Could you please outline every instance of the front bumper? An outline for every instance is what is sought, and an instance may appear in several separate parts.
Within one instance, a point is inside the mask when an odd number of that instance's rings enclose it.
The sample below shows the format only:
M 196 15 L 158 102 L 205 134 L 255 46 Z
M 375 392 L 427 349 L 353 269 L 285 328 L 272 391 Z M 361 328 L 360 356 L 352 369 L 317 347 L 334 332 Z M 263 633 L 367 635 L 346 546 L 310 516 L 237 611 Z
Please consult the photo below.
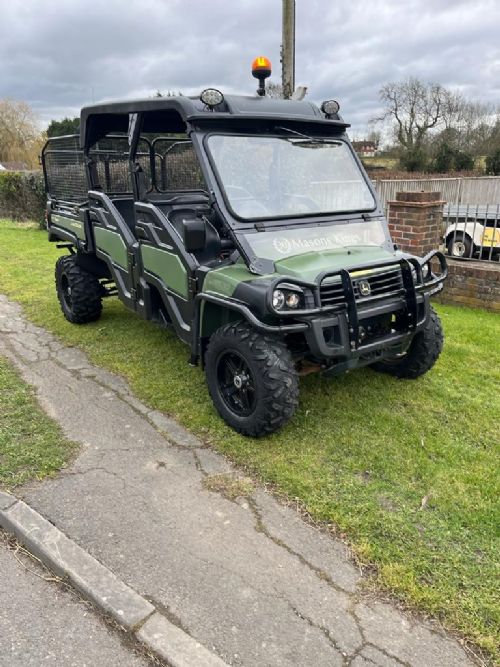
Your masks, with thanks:
M 334 373 L 373 362 L 387 353 L 393 355 L 404 351 L 415 334 L 425 326 L 429 313 L 429 294 L 416 295 L 415 319 L 408 311 L 407 303 L 402 299 L 394 299 L 358 310 L 356 320 L 357 326 L 354 328 L 345 311 L 325 317 L 315 318 L 311 320 L 305 334 L 307 345 L 313 357 L 327 363 L 326 373 Z M 390 316 L 399 319 L 398 327 L 378 336 L 371 336 L 366 334 L 367 322 L 372 322 L 383 316 Z
M 363 267 L 367 269 L 382 270 L 399 264 L 401 272 L 401 283 L 398 289 L 362 299 L 356 296 L 352 275 L 346 268 L 335 272 L 326 272 L 318 277 L 319 289 L 314 296 L 321 307 L 321 286 L 325 278 L 339 277 L 342 285 L 343 302 L 341 306 L 334 306 L 331 313 L 303 318 L 308 325 L 305 335 L 308 346 L 314 358 L 328 360 L 338 360 L 350 358 L 354 360 L 371 362 L 381 351 L 388 350 L 393 354 L 405 349 L 412 337 L 424 327 L 430 310 L 429 301 L 431 296 L 441 290 L 447 274 L 446 259 L 440 251 L 433 251 L 421 260 L 414 258 L 402 259 L 398 262 L 385 262 Z M 367 334 L 367 325 L 385 317 L 386 322 L 389 315 L 398 324 L 384 331 L 379 335 Z M 434 259 L 439 262 L 440 271 L 438 275 L 432 273 L 425 280 L 421 268 Z
M 396 293 L 384 294 L 360 301 L 355 296 L 352 277 L 347 269 L 324 273 L 313 283 L 283 277 L 275 280 L 269 291 L 269 295 L 282 283 L 294 282 L 313 291 L 316 306 L 306 311 L 296 312 L 274 312 L 275 319 L 279 324 L 265 322 L 259 318 L 243 303 L 206 294 L 199 294 L 197 299 L 211 301 L 240 312 L 256 330 L 269 334 L 287 335 L 300 333 L 304 335 L 309 355 L 324 364 L 326 373 L 335 374 L 344 370 L 370 363 L 387 354 L 393 355 L 405 350 L 414 335 L 425 326 L 430 311 L 429 298 L 441 290 L 447 274 L 446 259 L 440 251 L 434 251 L 420 260 L 412 258 L 366 265 L 362 269 L 382 269 L 397 264 L 401 265 L 402 286 Z M 321 286 L 323 279 L 339 276 L 343 287 L 343 303 L 335 306 L 321 306 Z M 388 316 L 395 317 L 398 325 L 378 336 L 366 333 L 367 323 Z M 437 259 L 442 272 L 423 281 L 422 267 L 432 259 Z M 268 301 L 268 310 L 273 311 L 272 305 Z

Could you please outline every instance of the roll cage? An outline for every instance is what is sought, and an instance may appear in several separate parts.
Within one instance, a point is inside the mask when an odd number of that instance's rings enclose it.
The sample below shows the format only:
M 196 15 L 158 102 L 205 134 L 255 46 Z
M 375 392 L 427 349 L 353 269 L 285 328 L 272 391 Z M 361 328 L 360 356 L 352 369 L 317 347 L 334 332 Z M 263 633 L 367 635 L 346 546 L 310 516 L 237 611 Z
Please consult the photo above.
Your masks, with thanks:
M 284 230 L 298 226 L 329 224 L 338 220 L 346 222 L 360 218 L 362 213 L 347 213 L 303 215 L 253 224 L 238 219 L 229 208 L 205 144 L 206 138 L 214 133 L 281 135 L 275 128 L 284 126 L 302 134 L 346 140 L 345 129 L 349 126 L 338 116 L 329 119 L 315 105 L 308 102 L 250 97 L 226 96 L 223 103 L 213 110 L 207 109 L 199 99 L 182 96 L 96 105 L 82 109 L 79 142 L 89 190 L 101 190 L 109 195 L 124 195 L 112 191 L 109 166 L 104 165 L 99 174 L 96 165 L 98 154 L 96 147 L 104 140 L 120 141 L 128 146 L 128 166 L 130 189 L 126 194 L 132 195 L 136 202 L 166 203 L 182 194 L 187 205 L 192 196 L 199 203 L 203 198 L 214 212 L 216 217 L 252 272 L 262 274 L 273 271 L 273 262 L 255 256 L 250 246 L 241 233 L 258 233 L 264 229 L 279 228 Z M 168 188 L 165 177 L 165 162 L 169 154 L 181 146 L 192 146 L 199 170 L 201 188 Z M 171 139 L 171 145 L 162 152 L 157 150 L 166 135 Z M 44 148 L 42 160 L 55 148 L 50 142 Z M 383 211 L 377 209 L 362 214 L 380 216 Z M 363 176 L 364 171 L 357 155 L 351 151 Z M 368 187 L 376 199 L 372 184 L 367 180 Z M 52 195 L 49 181 L 47 191 Z

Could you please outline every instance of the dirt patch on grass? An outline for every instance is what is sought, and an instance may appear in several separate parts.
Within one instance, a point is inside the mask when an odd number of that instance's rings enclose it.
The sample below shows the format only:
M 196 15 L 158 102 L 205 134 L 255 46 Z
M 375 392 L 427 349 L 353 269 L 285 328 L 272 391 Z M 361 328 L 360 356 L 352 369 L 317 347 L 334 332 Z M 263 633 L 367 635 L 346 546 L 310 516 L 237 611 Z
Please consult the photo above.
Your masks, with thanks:
M 255 487 L 253 480 L 247 477 L 242 477 L 235 474 L 215 474 L 204 477 L 203 484 L 204 488 L 210 491 L 219 493 L 228 499 L 233 501 L 241 497 L 248 497 L 253 491 Z

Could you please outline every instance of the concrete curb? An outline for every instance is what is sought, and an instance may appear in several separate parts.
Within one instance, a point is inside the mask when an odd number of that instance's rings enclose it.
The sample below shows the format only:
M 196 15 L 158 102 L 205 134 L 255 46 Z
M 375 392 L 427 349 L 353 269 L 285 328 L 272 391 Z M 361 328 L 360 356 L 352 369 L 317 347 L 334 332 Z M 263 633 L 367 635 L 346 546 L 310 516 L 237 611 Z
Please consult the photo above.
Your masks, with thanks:
M 151 603 L 134 591 L 109 570 L 28 505 L 10 494 L 0 491 L 0 527 L 16 536 L 23 545 L 57 575 L 66 579 L 85 597 L 134 635 L 149 649 L 173 667 L 224 667 L 226 663 L 161 614 Z

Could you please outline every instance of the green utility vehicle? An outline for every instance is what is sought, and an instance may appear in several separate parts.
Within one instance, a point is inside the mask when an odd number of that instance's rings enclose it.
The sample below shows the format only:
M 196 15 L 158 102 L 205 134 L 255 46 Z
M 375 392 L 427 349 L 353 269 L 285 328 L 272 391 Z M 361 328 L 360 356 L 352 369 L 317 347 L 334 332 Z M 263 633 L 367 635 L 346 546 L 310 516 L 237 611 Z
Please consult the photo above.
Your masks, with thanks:
M 267 69 L 256 61 L 256 74 L 261 80 L 257 96 L 226 96 L 214 89 L 204 90 L 199 98 L 181 96 L 100 104 L 82 109 L 80 135 L 48 139 L 42 157 L 48 199 L 47 218 L 49 239 L 70 252 L 56 261 L 56 291 L 65 318 L 78 325 L 100 318 L 103 298 L 114 295 L 141 317 L 172 329 L 190 347 L 190 362 L 204 367 L 211 397 L 222 418 L 241 434 L 258 437 L 275 431 L 291 418 L 298 404 L 300 375 L 316 371 L 332 376 L 365 365 L 401 378 L 416 378 L 431 368 L 441 352 L 443 337 L 440 321 L 428 301 L 441 288 L 447 272 L 445 257 L 437 250 L 421 259 L 398 251 L 391 241 L 388 226 L 372 185 L 352 148 L 336 101 L 325 101 L 320 108 L 310 102 L 266 98 L 264 80 Z

